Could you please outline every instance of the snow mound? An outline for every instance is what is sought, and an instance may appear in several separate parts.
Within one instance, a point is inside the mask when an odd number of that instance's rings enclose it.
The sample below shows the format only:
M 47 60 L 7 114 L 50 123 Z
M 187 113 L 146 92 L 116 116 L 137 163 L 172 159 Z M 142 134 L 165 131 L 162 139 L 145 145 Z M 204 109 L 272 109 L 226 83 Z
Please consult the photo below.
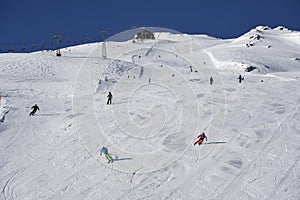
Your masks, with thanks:
M 275 28 L 274 30 L 264 26 L 259 26 L 227 44 L 217 45 L 206 49 L 214 61 L 216 65 L 222 68 L 231 68 L 239 70 L 244 70 L 247 66 L 252 66 L 256 68 L 256 72 L 264 74 L 277 72 L 298 71 L 300 70 L 299 62 L 297 60 L 300 55 L 300 32 L 294 31 L 292 32 L 287 29 Z

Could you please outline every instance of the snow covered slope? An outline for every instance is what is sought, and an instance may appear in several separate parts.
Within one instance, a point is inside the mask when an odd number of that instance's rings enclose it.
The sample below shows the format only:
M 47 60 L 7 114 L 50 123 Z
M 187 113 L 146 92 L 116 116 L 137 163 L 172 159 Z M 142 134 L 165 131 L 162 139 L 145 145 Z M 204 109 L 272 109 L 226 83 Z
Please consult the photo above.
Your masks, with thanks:
M 300 46 L 300 33 L 296 31 L 292 31 L 282 27 L 278 27 L 274 29 L 264 26 L 258 26 L 240 37 L 232 40 L 228 43 L 211 47 L 207 51 L 211 56 L 217 66 L 227 68 L 238 67 L 236 68 L 252 66 L 256 68 L 259 73 L 264 73 L 294 71 L 300 71 L 299 64 L 300 60 L 299 56 Z
M 0 199 L 129 199 L 286 199 L 297 199 L 300 195 L 300 83 L 300 34 L 296 31 L 290 31 L 282 27 L 271 29 L 267 27 L 258 27 L 237 39 L 223 40 L 203 35 L 156 33 L 156 40 L 133 43 L 131 42 L 107 42 L 108 59 L 101 58 L 101 44 L 89 44 L 62 49 L 62 57 L 56 57 L 54 52 L 38 52 L 26 54 L 0 54 L 0 93 L 1 97 L 0 116 Z M 109 164 L 98 152 L 105 145 L 115 160 Z M 193 143 L 202 131 L 206 132 L 208 139 L 202 145 L 194 147 Z M 41 110 L 34 116 L 28 116 L 31 108 L 36 102 Z M 107 95 L 110 90 L 113 95 L 113 105 L 106 105 Z M 252 66 L 256 68 L 253 72 L 245 72 L 244 67 Z M 242 83 L 238 83 L 237 77 L 241 73 L 245 78 Z M 211 76 L 214 80 L 212 85 L 208 84 Z

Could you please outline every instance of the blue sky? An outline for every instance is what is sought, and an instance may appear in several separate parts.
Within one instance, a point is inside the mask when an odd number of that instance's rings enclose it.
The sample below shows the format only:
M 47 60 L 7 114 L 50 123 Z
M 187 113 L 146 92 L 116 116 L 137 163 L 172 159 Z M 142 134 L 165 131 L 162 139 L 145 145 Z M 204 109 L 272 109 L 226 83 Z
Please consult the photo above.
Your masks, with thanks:
M 76 41 L 99 40 L 99 31 L 102 29 L 107 29 L 111 35 L 130 29 L 133 26 L 141 26 L 162 27 L 176 30 L 183 33 L 204 34 L 221 38 L 230 38 L 237 37 L 258 25 L 267 25 L 271 27 L 275 27 L 281 25 L 293 30 L 300 30 L 300 0 L 250 0 L 246 1 L 240 0 L 184 0 L 150 0 L 146 1 L 128 0 L 72 0 L 74 1 L 60 0 L 0 0 L 0 49 L 11 48 L 19 48 L 23 45 L 28 47 L 33 44 L 38 46 L 42 43 L 49 44 L 55 32 L 62 32 L 64 40 Z

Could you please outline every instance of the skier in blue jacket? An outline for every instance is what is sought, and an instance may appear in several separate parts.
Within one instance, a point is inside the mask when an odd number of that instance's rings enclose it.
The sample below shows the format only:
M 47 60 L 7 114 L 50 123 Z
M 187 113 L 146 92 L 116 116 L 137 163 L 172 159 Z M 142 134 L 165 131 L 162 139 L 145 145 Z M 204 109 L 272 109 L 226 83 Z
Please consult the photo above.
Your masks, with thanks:
M 109 155 L 108 150 L 107 148 L 103 146 L 101 150 L 100 149 L 100 154 L 102 157 L 102 153 L 108 161 L 108 163 L 113 162 L 113 158 Z

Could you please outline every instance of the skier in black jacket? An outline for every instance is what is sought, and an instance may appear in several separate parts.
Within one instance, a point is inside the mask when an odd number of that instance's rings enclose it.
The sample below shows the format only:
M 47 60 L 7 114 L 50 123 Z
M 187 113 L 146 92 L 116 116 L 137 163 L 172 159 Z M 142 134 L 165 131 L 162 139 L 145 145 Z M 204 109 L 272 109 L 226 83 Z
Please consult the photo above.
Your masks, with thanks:
M 111 104 L 112 102 L 112 98 L 113 96 L 110 91 L 109 94 L 106 96 L 108 97 L 107 104 Z
M 29 116 L 33 116 L 36 112 L 38 110 L 40 110 L 38 106 L 37 105 L 36 103 L 33 107 L 32 105 L 32 109 L 31 107 L 32 110 L 29 115 Z

